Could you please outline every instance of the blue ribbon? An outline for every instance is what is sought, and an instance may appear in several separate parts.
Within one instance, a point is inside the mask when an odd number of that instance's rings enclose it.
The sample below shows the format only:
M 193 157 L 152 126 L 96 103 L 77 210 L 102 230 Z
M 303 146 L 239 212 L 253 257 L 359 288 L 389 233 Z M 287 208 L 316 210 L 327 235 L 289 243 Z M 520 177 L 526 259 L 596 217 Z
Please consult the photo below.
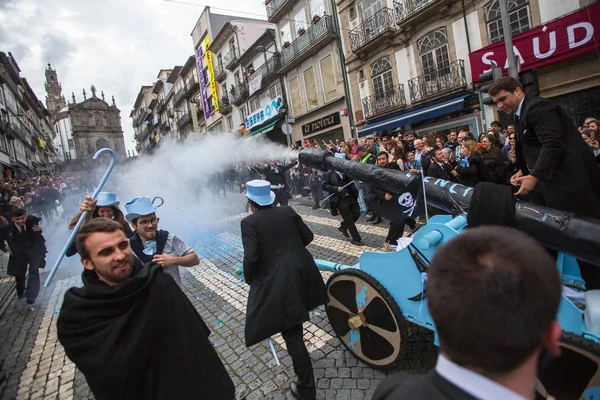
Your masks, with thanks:
M 149 256 L 155 255 L 154 254 L 156 250 L 157 242 L 155 241 L 147 241 L 145 244 L 145 248 L 143 251 L 143 253 Z

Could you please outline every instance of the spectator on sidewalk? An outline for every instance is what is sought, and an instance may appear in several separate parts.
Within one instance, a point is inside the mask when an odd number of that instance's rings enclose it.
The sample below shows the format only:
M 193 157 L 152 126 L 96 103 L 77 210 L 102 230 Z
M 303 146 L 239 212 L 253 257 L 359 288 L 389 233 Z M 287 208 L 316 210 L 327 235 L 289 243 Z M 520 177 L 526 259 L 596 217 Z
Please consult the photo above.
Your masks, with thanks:
M 390 375 L 377 389 L 372 400 L 521 400 L 534 398 L 538 370 L 538 360 L 546 351 L 555 356 L 560 354 L 559 341 L 562 329 L 556 319 L 561 296 L 561 283 L 555 263 L 543 247 L 526 234 L 511 228 L 484 227 L 471 229 L 457 236 L 437 251 L 428 270 L 427 288 L 428 306 L 439 336 L 440 352 L 435 370 L 424 376 L 401 374 Z
M 194 307 L 172 278 L 159 264 L 152 262 L 144 264 L 135 257 L 120 224 L 104 218 L 96 218 L 83 226 L 76 237 L 77 247 L 84 269 L 82 276 L 83 287 L 71 288 L 66 292 L 57 323 L 57 336 L 67 355 L 84 375 L 96 400 L 131 399 L 167 399 L 235 400 L 235 387 L 222 362 L 208 339 L 210 331 Z

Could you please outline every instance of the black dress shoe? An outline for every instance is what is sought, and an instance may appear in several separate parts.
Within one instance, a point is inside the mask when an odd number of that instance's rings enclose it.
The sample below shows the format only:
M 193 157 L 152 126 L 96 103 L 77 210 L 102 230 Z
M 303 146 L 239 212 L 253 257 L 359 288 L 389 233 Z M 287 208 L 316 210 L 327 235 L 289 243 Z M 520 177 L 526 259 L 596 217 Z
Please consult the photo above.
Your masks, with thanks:
M 377 218 L 376 214 L 372 214 L 370 218 L 366 219 L 367 222 L 369 222 L 373 221 Z
M 376 225 L 382 222 L 382 218 L 380 216 L 376 216 L 375 220 L 373 220 L 372 224 L 375 225 Z
M 27 304 L 30 305 L 34 304 L 35 300 L 27 299 Z
M 354 238 L 351 242 L 351 244 L 358 246 L 364 246 L 364 243 L 363 242 L 359 240 L 354 240 Z
M 351 237 L 350 236 L 347 230 L 348 229 L 345 229 L 341 227 L 338 227 L 340 228 L 336 228 L 347 238 Z
M 289 385 L 290 392 L 295 399 L 301 400 L 305 400 L 300 394 L 298 390 L 297 386 L 295 382 L 291 382 Z

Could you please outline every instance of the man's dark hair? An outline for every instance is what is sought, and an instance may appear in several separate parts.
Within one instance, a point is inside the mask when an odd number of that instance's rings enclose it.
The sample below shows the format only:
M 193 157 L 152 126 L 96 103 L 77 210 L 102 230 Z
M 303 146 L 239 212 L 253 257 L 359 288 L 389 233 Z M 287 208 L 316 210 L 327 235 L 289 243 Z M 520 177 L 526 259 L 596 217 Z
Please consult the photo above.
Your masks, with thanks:
M 488 92 L 490 96 L 495 96 L 504 90 L 513 94 L 518 86 L 523 91 L 523 86 L 517 79 L 510 77 L 502 77 L 495 81 L 491 87 Z M 493 121 L 496 122 L 498 121 Z
M 500 121 L 495 120 L 491 122 L 490 126 L 497 125 L 497 126 L 501 126 L 501 125 Z
M 433 158 L 437 157 L 437 153 L 442 152 L 442 149 L 437 148 L 433 148 L 430 152 L 430 156 Z
M 249 199 L 248 199 L 249 201 L 257 211 L 269 208 L 273 208 L 273 204 L 266 205 L 264 206 L 257 203 Z
M 82 259 L 89 259 L 90 255 L 85 246 L 86 241 L 89 236 L 94 233 L 111 233 L 120 230 L 124 232 L 121 224 L 113 220 L 105 218 L 99 217 L 91 220 L 83 225 L 77 234 L 75 241 L 76 241 L 76 247 L 79 254 Z
M 512 228 L 498 227 L 480 227 L 460 234 L 438 250 L 430 265 L 427 286 L 429 309 L 437 329 L 441 349 L 451 360 L 459 365 L 478 369 L 488 374 L 505 373 L 519 366 L 541 346 L 543 338 L 556 316 L 561 296 L 561 284 L 555 262 L 545 249 L 529 236 Z
M 12 213 L 12 217 L 16 218 L 21 216 L 26 215 L 26 211 L 22 208 L 14 207 Z
M 389 157 L 389 154 L 385 151 L 379 151 L 377 154 L 377 158 L 379 158 L 379 156 L 384 156 Z

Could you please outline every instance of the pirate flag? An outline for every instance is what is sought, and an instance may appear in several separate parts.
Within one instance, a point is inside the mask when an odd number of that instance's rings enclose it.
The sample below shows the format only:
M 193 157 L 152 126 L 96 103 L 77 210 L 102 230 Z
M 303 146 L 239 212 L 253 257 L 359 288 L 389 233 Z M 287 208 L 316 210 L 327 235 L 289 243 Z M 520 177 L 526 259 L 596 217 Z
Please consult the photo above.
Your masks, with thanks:
M 406 174 L 409 175 L 413 175 L 409 184 L 403 187 L 398 187 L 398 193 L 389 193 L 392 195 L 392 199 L 383 202 L 380 212 L 381 217 L 401 225 L 407 218 L 414 218 L 420 214 L 423 208 L 422 191 L 422 178 L 421 174 Z

